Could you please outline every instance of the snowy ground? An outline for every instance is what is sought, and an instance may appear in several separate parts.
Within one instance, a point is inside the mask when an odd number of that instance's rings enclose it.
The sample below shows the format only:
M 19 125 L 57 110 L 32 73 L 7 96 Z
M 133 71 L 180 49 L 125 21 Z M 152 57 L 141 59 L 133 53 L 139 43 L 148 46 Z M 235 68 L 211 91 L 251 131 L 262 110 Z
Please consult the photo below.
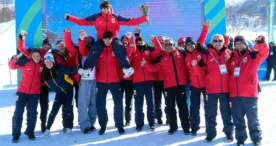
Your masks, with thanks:
M 62 126 L 60 113 L 59 113 L 51 130 L 51 135 L 48 137 L 44 137 L 40 131 L 40 120 L 37 121 L 36 132 L 37 139 L 34 141 L 29 141 L 27 137 L 23 133 L 20 139 L 20 142 L 16 145 L 52 145 L 56 146 L 61 145 L 122 145 L 133 146 L 148 145 L 153 146 L 168 145 L 172 146 L 185 145 L 191 145 L 198 146 L 205 145 L 210 146 L 235 145 L 236 142 L 229 143 L 224 137 L 222 130 L 222 123 L 220 114 L 218 111 L 218 135 L 214 141 L 210 144 L 203 141 L 205 137 L 205 124 L 202 122 L 200 131 L 197 137 L 185 136 L 180 128 L 176 134 L 169 136 L 167 132 L 169 128 L 165 125 L 158 126 L 155 132 L 150 132 L 148 125 L 145 125 L 144 130 L 141 132 L 136 133 L 134 121 L 133 120 L 131 126 L 126 128 L 126 134 L 121 136 L 117 133 L 117 129 L 114 127 L 113 112 L 113 102 L 111 96 L 109 95 L 107 102 L 109 117 L 108 129 L 105 135 L 101 136 L 97 135 L 97 131 L 87 135 L 80 132 L 77 120 L 77 108 L 74 109 L 75 116 L 73 133 L 70 135 L 60 133 Z M 7 64 L 8 58 L 15 53 L 15 28 L 6 30 L 0 37 L 1 50 L 0 57 L 0 132 L 0 142 L 2 146 L 14 145 L 11 143 L 12 135 L 11 137 L 12 124 L 11 120 L 13 115 L 16 96 L 15 95 L 17 87 L 16 82 L 16 71 L 11 71 L 11 76 Z M 275 99 L 276 91 L 276 82 L 262 82 L 261 84 L 263 91 L 260 95 L 259 102 L 259 111 L 261 126 L 263 133 L 263 146 L 276 146 L 276 140 L 275 134 L 276 124 L 276 97 Z M 50 109 L 51 109 L 55 94 L 51 93 L 50 96 Z M 25 114 L 22 127 L 22 131 L 24 131 L 26 127 L 26 116 Z M 256 34 L 249 32 L 244 32 L 248 36 L 256 36 L 261 33 Z M 247 139 L 246 144 L 252 145 L 250 139 Z M 204 121 L 202 107 L 201 109 L 202 121 Z M 12 24 L 12 22 L 8 22 L 5 26 Z M 99 129 L 99 125 L 97 123 L 95 128 Z M 166 121 L 164 117 L 162 121 Z M 39 107 L 37 111 L 40 111 Z

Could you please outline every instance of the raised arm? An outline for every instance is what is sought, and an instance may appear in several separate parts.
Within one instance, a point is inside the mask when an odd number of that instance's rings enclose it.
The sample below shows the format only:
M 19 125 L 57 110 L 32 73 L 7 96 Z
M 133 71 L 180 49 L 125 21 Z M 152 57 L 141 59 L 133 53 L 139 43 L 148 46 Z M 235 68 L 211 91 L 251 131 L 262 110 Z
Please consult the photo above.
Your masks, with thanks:
M 252 53 L 256 52 L 256 57 L 258 64 L 261 64 L 267 57 L 269 53 L 269 49 L 267 43 L 266 44 L 264 36 L 260 36 L 258 37 L 257 37 L 255 41 L 256 43 L 254 49 L 251 53 L 254 52 Z
M 73 56 L 78 56 L 78 51 L 77 51 L 75 46 L 71 38 L 71 33 L 70 28 L 66 28 L 64 31 L 64 42 L 67 49 Z
M 147 16 L 143 16 L 136 18 L 129 18 L 118 15 L 115 15 L 118 20 L 120 25 L 130 26 L 134 26 L 139 25 L 145 22 L 147 22 L 148 18 Z
M 25 40 L 27 36 L 27 32 L 23 30 L 21 30 L 18 40 L 18 49 L 19 51 L 24 53 L 24 54 L 27 58 L 31 58 L 31 53 L 30 53 L 25 45 Z
M 96 19 L 99 15 L 100 14 L 96 14 L 86 17 L 88 18 L 79 18 L 71 15 L 65 14 L 65 16 L 64 16 L 66 20 L 75 24 L 82 26 L 90 26 L 95 25 L 95 21 Z
M 203 26 L 200 36 L 197 41 L 199 44 L 203 45 L 205 42 L 209 29 L 210 24 L 210 20 L 207 20 L 205 24 Z

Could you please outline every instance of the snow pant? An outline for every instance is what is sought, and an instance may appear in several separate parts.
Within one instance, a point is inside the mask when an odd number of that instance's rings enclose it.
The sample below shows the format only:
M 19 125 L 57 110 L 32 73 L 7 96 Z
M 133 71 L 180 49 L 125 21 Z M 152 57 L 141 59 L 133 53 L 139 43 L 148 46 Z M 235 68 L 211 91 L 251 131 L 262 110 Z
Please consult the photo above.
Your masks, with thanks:
M 273 69 L 274 73 L 274 79 L 276 79 L 276 60 L 271 61 L 273 60 L 272 59 L 268 59 L 267 62 L 267 69 L 266 78 L 269 79 L 270 79 L 270 77 L 272 69 Z
M 12 136 L 14 137 L 18 137 L 21 135 L 21 131 L 23 116 L 24 110 L 26 105 L 27 113 L 27 127 L 26 132 L 29 136 L 30 135 L 34 134 L 37 118 L 37 108 L 39 100 L 39 95 L 30 95 L 22 93 L 17 93 L 18 97 L 17 95 L 15 110 L 12 120 Z
M 79 104 L 78 111 L 78 120 L 80 127 L 81 130 L 84 130 L 90 127 L 95 124 L 96 119 L 97 115 L 96 102 L 96 81 L 94 80 L 81 80 L 80 83 L 78 95 L 78 106 Z
M 155 125 L 155 119 L 154 121 L 155 116 L 154 107 L 154 96 L 153 81 L 144 81 L 146 82 L 142 82 L 136 83 L 134 85 L 134 90 L 135 108 L 135 122 L 137 127 L 141 127 L 144 126 L 144 115 L 143 110 L 144 100 L 144 96 L 146 97 L 147 111 L 147 118 L 149 125 Z
M 63 126 L 66 126 L 63 128 L 67 128 L 72 129 L 73 127 L 74 114 L 73 113 L 73 86 L 65 90 L 65 92 L 61 92 L 56 94 L 52 109 L 48 119 L 47 125 L 47 129 L 50 129 L 61 106 L 63 106 L 63 112 L 64 110 L 63 117 Z
M 229 104 L 229 94 L 225 93 L 219 93 L 217 94 L 210 94 L 206 95 L 205 102 L 205 107 L 206 125 L 206 129 L 207 135 L 211 137 L 215 137 L 217 134 L 216 128 L 217 122 L 216 122 L 218 103 L 218 99 L 220 103 L 220 110 L 224 126 L 223 131 L 225 134 L 232 133 L 233 133 L 233 126 L 230 109 Z
M 190 113 L 191 99 L 191 93 L 190 86 L 190 82 L 191 81 L 187 80 L 186 87 L 186 97 L 188 108 L 189 113 Z
M 120 85 L 120 83 L 103 83 L 97 82 L 97 86 L 96 93 L 97 91 L 96 99 L 96 103 L 98 118 L 99 123 L 100 127 L 106 127 L 108 120 L 108 116 L 106 106 L 106 101 L 108 89 L 111 92 L 114 104 L 114 115 L 115 127 L 118 128 L 122 128 L 124 127 L 123 120 L 123 100 L 122 93 Z
M 182 86 L 172 87 L 165 89 L 165 92 L 166 106 L 168 110 L 169 120 L 170 118 L 169 123 L 170 129 L 176 129 L 178 128 L 177 119 L 177 113 L 175 107 L 176 105 L 176 103 L 179 110 L 178 112 L 182 127 L 185 132 L 187 131 L 188 132 L 190 128 L 189 122 L 188 105 L 187 107 L 186 95 L 185 93 L 186 89 L 185 85 Z
M 132 80 L 121 80 L 120 82 L 122 93 L 122 97 L 125 93 L 125 120 L 126 122 L 130 122 L 132 118 L 131 116 L 133 103 L 132 101 L 133 97 L 133 85 Z
M 155 110 L 156 118 L 158 119 L 162 119 L 163 115 L 162 108 L 162 95 L 163 93 L 165 99 L 164 91 L 163 86 L 164 88 L 164 81 L 154 81 L 154 96 L 155 106 Z M 167 108 L 166 105 L 164 111 L 166 115 L 166 119 L 168 119 L 167 110 Z
M 192 130 L 196 131 L 200 129 L 199 124 L 200 126 L 200 105 L 201 99 L 200 101 L 201 93 L 202 93 L 205 100 L 206 95 L 205 94 L 205 88 L 196 88 L 192 86 L 190 87 L 191 93 L 191 97 L 190 116 L 191 126 Z
M 247 119 L 250 137 L 252 141 L 258 141 L 262 140 L 262 134 L 260 126 L 260 124 L 258 116 L 258 99 L 253 97 L 234 97 L 230 99 L 231 103 L 230 106 L 232 112 L 233 120 L 235 127 L 235 137 L 237 141 L 245 141 L 247 138 L 247 134 L 246 129 L 245 120 L 244 116 L 246 115 Z
M 100 55 L 104 48 L 104 43 L 102 39 L 101 40 L 97 40 L 92 46 L 90 50 L 89 54 L 84 64 L 84 68 L 93 68 L 96 64 L 97 61 L 100 56 Z M 129 68 L 130 66 L 130 64 L 128 59 L 126 55 L 126 51 L 124 46 L 122 44 L 118 39 L 113 39 L 112 44 L 111 43 L 113 50 L 111 51 L 113 51 L 115 55 L 118 60 L 121 67 L 124 68 Z
M 44 128 L 46 129 L 47 116 L 49 107 L 49 90 L 48 86 L 43 86 L 42 84 L 41 88 L 40 97 L 40 110 L 41 108 L 40 116 L 41 124 L 41 128 Z M 42 130 L 44 129 L 40 129 Z

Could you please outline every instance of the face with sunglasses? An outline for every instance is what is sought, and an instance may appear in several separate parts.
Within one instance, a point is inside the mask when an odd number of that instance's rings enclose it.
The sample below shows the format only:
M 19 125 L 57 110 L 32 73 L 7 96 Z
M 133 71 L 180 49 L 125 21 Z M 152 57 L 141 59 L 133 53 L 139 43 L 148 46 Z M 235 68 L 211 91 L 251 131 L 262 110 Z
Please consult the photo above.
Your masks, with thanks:
M 164 46 L 165 46 L 166 51 L 170 52 L 174 49 L 173 48 L 174 43 L 170 40 L 165 40 Z
M 212 46 L 216 49 L 221 50 L 219 49 L 223 48 L 224 42 L 223 38 L 219 37 L 214 37 L 212 41 Z

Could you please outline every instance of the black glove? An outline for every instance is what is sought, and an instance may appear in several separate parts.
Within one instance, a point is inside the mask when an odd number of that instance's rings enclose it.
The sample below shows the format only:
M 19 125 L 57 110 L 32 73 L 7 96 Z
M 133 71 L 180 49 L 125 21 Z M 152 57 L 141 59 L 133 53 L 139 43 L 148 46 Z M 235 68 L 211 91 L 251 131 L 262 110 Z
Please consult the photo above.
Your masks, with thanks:
M 258 51 L 253 51 L 248 54 L 250 55 L 252 59 L 255 59 L 257 54 L 258 54 Z
M 202 67 L 206 65 L 204 61 L 202 60 L 204 59 L 200 59 L 200 61 L 198 63 L 199 66 Z

